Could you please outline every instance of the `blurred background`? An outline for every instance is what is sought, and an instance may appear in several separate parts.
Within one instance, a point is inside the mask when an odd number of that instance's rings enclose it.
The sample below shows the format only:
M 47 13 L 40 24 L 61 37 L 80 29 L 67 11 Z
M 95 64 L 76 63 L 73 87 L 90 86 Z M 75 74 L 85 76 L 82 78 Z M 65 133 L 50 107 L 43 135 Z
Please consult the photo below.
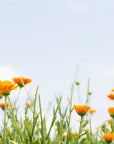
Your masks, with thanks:
M 110 118 L 107 109 L 110 106 L 114 106 L 113 102 L 107 99 L 107 95 L 111 93 L 111 88 L 114 88 L 114 7 L 114 1 L 112 0 L 95 1 L 87 0 L 55 0 L 57 1 L 49 0 L 7 0 L 3 1 L 0 1 L 0 80 L 10 80 L 16 76 L 21 76 L 31 78 L 32 82 L 29 86 L 32 96 L 34 96 L 36 86 L 39 85 L 39 90 L 44 110 L 45 112 L 50 103 L 54 105 L 56 96 L 63 96 L 62 104 L 64 108 L 67 102 L 67 98 L 70 97 L 72 83 L 76 80 L 80 80 L 80 92 L 82 105 L 84 104 L 86 98 L 88 77 L 90 80 L 90 90 L 92 93 L 90 101 L 90 106 L 98 111 L 94 116 L 93 119 L 98 122 Z M 74 84 L 73 104 L 79 104 L 77 86 Z M 19 102 L 22 106 L 25 102 L 26 96 L 23 95 Z M 4 100 L 0 100 L 1 103 Z

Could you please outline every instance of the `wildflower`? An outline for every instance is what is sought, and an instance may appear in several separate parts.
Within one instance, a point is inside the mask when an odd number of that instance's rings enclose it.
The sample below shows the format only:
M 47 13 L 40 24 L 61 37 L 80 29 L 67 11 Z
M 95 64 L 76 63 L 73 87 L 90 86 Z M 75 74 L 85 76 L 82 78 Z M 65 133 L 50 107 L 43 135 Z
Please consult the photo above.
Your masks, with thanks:
M 0 107 L 4 110 L 5 108 L 5 104 L 4 103 L 0 103 Z M 10 104 L 6 103 L 6 108 L 10 108 Z
M 111 123 L 112 119 L 108 119 L 107 122 L 109 125 Z
M 25 85 L 32 82 L 32 80 L 28 78 L 20 77 L 16 77 L 18 78 L 13 78 L 13 81 L 19 85 L 17 86 L 21 87 L 19 88 L 24 87 L 24 85 Z
M 87 113 L 90 108 L 88 105 L 75 105 L 74 104 L 73 109 L 75 109 L 77 113 L 81 116 L 83 116 Z
M 88 113 L 92 114 L 96 112 L 97 111 L 92 109 L 88 111 L 90 112 Z
M 31 103 L 27 103 L 27 107 L 29 108 L 33 106 L 32 105 Z
M 78 136 L 78 133 L 76 131 L 75 133 L 71 133 L 73 137 L 74 136 Z
M 13 83 L 10 81 L 0 81 L 0 90 L 2 94 L 2 95 L 7 96 L 10 94 L 11 90 L 15 90 L 19 87 L 14 83 Z
M 111 91 L 114 92 L 114 88 L 112 88 Z
M 70 118 L 69 114 L 68 116 L 67 114 L 66 118 Z
M 111 95 L 107 95 L 107 96 L 110 100 L 114 100 L 114 93 L 109 94 Z
M 108 143 L 113 141 L 111 140 L 114 140 L 114 134 L 110 133 L 106 133 L 108 134 L 104 134 L 103 137 Z
M 62 136 L 63 140 L 67 138 L 67 135 L 63 134 L 65 135 Z
M 108 110 L 109 113 L 112 118 L 114 118 L 114 107 L 109 107 Z

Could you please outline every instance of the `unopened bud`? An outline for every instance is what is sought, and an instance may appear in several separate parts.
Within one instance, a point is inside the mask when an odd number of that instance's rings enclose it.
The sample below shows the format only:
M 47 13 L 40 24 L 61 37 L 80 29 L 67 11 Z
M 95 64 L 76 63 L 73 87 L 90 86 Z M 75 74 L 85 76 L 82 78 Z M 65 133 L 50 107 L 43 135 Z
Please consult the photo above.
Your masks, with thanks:
M 81 83 L 79 81 L 75 81 L 75 84 L 78 85 Z
M 91 95 L 92 94 L 91 91 L 88 91 L 88 95 Z

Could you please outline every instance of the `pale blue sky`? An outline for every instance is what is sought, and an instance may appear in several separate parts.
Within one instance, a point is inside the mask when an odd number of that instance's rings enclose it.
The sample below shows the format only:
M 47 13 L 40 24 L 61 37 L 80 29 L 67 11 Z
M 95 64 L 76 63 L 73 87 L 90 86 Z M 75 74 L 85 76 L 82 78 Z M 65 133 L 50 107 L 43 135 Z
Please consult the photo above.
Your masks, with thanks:
M 93 95 L 92 94 L 91 104 L 94 108 L 99 109 L 106 112 L 106 108 L 112 104 L 107 98 L 106 95 L 110 93 L 110 89 L 114 87 L 114 19 L 114 0 L 104 0 L 98 1 L 100 0 L 93 1 L 89 0 L 83 1 L 85 0 L 5 0 L 0 2 L 0 66 L 8 66 L 12 68 L 17 73 L 21 74 L 26 77 L 30 77 L 33 81 L 34 85 L 40 84 L 40 93 L 44 104 L 47 98 L 47 103 L 54 100 L 54 96 L 62 94 L 64 99 L 69 96 L 70 92 L 70 88 L 72 83 L 75 79 L 76 67 L 78 63 L 80 65 L 79 69 L 78 78 L 81 82 L 81 93 L 84 97 L 86 94 L 87 79 L 90 78 L 90 85 Z M 106 114 L 102 113 L 103 117 Z

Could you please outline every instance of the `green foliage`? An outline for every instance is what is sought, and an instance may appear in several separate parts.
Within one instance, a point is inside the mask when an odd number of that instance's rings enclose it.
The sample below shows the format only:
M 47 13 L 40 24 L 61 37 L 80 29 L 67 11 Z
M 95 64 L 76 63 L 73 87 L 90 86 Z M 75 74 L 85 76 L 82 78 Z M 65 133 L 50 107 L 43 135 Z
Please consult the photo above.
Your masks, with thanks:
M 88 120 L 88 115 L 84 116 L 80 116 L 80 124 L 78 132 L 73 133 L 72 130 L 71 125 L 71 121 L 73 109 L 72 102 L 74 85 L 72 85 L 71 90 L 71 96 L 69 99 L 68 103 L 69 103 L 67 107 L 63 109 L 61 102 L 62 101 L 62 97 L 58 98 L 56 98 L 56 105 L 53 106 L 52 116 L 52 120 L 51 121 L 50 126 L 47 126 L 47 119 L 45 115 L 43 114 L 41 101 L 40 96 L 38 92 L 39 87 L 36 88 L 36 92 L 34 97 L 31 101 L 32 106 L 30 109 L 26 104 L 25 109 L 25 113 L 24 118 L 20 117 L 21 118 L 17 118 L 18 113 L 18 109 L 16 106 L 16 100 L 14 103 L 15 107 L 14 108 L 11 102 L 9 97 L 8 96 L 8 101 L 10 104 L 10 109 L 7 109 L 6 113 L 7 119 L 8 124 L 5 126 L 6 130 L 5 132 L 7 137 L 5 141 L 5 144 L 106 144 L 106 142 L 103 138 L 102 135 L 105 133 L 110 133 L 114 131 L 114 121 L 111 122 L 110 127 L 109 127 L 104 123 L 97 129 L 95 133 L 92 132 L 91 119 Z M 0 133 L 0 144 L 4 144 L 3 139 L 4 141 L 4 129 L 2 129 Z M 86 104 L 88 104 L 90 99 L 89 86 L 89 81 L 88 79 L 87 95 L 86 100 Z M 53 134 L 53 137 L 51 137 L 51 133 L 54 126 L 55 130 Z M 32 114 L 32 118 L 30 118 L 28 114 L 31 110 Z M 37 100 L 38 102 L 39 110 L 37 107 Z M 66 135 L 66 138 L 63 138 L 63 135 Z M 68 113 L 68 118 L 67 116 Z

